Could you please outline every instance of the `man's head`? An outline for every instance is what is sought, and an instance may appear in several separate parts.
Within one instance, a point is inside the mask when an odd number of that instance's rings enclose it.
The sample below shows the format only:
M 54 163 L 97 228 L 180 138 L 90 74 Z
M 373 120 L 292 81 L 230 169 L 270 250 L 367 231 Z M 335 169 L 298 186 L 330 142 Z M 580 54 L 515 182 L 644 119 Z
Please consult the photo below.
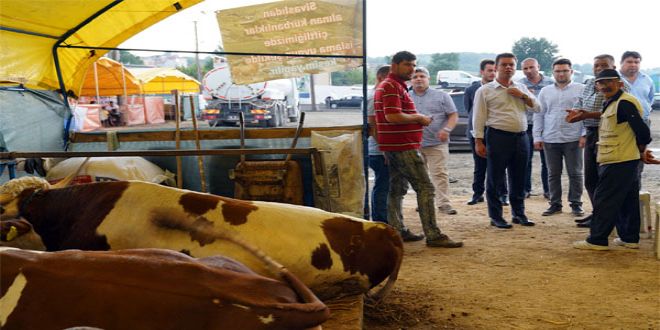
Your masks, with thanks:
M 109 101 L 109 104 L 112 105 L 115 103 L 113 101 Z
M 384 65 L 380 67 L 379 68 L 376 73 L 376 79 L 377 83 L 379 83 L 386 78 L 390 71 L 390 65 Z
M 627 77 L 635 77 L 639 73 L 641 60 L 642 60 L 641 56 L 638 52 L 634 51 L 627 51 L 622 54 L 621 60 L 621 70 L 623 74 Z
M 391 65 L 390 72 L 397 76 L 401 79 L 405 81 L 412 79 L 413 74 L 416 66 L 416 56 L 408 51 L 400 51 L 393 56 L 391 61 Z
M 415 91 L 424 91 L 429 88 L 430 82 L 430 75 L 428 70 L 424 67 L 417 67 L 413 75 L 412 80 L 412 86 Z
M 521 63 L 521 68 L 528 80 L 533 81 L 534 81 L 539 78 L 540 74 L 539 72 L 540 68 L 540 66 L 537 60 L 533 58 L 525 58 Z
M 514 75 L 516 70 L 517 60 L 516 56 L 511 53 L 501 53 L 496 56 L 495 65 L 496 63 L 497 79 L 503 80 L 510 81 Z
M 595 79 L 595 86 L 598 91 L 606 98 L 610 98 L 616 94 L 623 87 L 623 83 L 618 72 L 613 69 L 605 69 L 598 74 Z
M 553 76 L 557 84 L 565 84 L 570 82 L 573 73 L 571 60 L 562 58 L 557 60 L 553 64 Z
M 482 78 L 482 83 L 487 83 L 493 81 L 495 78 L 496 73 L 495 66 L 495 61 L 494 61 L 490 59 L 485 59 L 480 62 L 480 74 Z
M 614 57 L 608 54 L 602 54 L 595 57 L 594 58 L 593 70 L 594 76 L 596 76 L 601 72 L 606 69 L 616 69 Z

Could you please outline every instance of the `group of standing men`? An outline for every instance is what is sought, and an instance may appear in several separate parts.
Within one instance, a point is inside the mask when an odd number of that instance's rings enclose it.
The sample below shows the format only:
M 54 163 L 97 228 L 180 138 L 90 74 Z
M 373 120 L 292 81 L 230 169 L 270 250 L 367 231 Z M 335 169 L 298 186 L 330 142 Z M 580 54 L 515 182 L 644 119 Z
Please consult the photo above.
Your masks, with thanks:
M 465 90 L 465 105 L 470 115 L 468 137 L 473 148 L 475 164 L 472 205 L 482 202 L 485 189 L 491 226 L 504 229 L 513 227 L 503 218 L 503 206 L 510 202 L 513 223 L 528 226 L 535 225 L 525 214 L 524 200 L 531 196 L 531 163 L 533 149 L 541 151 L 544 195 L 550 202 L 550 207 L 542 215 L 547 216 L 561 212 L 561 174 L 565 160 L 570 183 L 568 197 L 573 215 L 582 216 L 583 159 L 581 152 L 584 147 L 584 182 L 594 209 L 593 215 L 575 222 L 584 227 L 591 227 L 591 235 L 584 241 L 576 242 L 575 248 L 598 250 L 607 249 L 607 236 L 616 225 L 619 235 L 614 244 L 636 249 L 639 238 L 639 182 L 642 163 L 659 163 L 644 147 L 651 141 L 648 118 L 654 89 L 649 78 L 639 71 L 640 54 L 627 51 L 622 58 L 624 80 L 615 69 L 613 56 L 601 55 L 594 59 L 594 78 L 583 84 L 572 82 L 572 63 L 567 59 L 559 59 L 552 64 L 554 82 L 540 74 L 538 62 L 532 58 L 522 60 L 521 66 L 526 78 L 519 82 L 513 81 L 518 59 L 511 53 L 498 54 L 495 60 L 483 60 L 480 67 L 482 80 Z M 449 134 L 456 125 L 458 114 L 448 94 L 429 88 L 429 72 L 424 68 L 416 67 L 416 56 L 404 51 L 393 55 L 391 66 L 381 68 L 378 73 L 378 85 L 372 98 L 369 118 L 373 128 L 370 143 L 370 166 L 376 173 L 376 182 L 372 196 L 372 214 L 375 220 L 385 221 L 400 231 L 404 241 L 422 240 L 425 236 L 413 234 L 405 227 L 401 211 L 402 201 L 410 183 L 417 194 L 418 209 L 428 246 L 459 247 L 462 243 L 453 241 L 439 231 L 435 217 L 435 204 L 442 213 L 456 214 L 447 197 L 448 183 L 446 167 Z M 389 183 L 380 174 L 384 170 L 389 170 Z M 409 93 L 405 82 L 412 79 L 412 89 Z M 600 113 L 605 118 L 599 126 Z M 649 86 L 650 93 L 640 92 Z M 637 101 L 641 94 L 645 100 Z

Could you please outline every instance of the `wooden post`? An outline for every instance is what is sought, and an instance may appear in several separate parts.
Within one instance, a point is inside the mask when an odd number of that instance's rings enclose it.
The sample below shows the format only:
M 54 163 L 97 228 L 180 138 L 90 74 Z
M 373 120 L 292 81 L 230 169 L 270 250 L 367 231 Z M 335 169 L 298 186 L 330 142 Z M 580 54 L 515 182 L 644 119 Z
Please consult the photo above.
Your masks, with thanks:
M 195 142 L 197 150 L 201 150 L 201 146 L 198 127 L 197 126 L 196 112 L 195 111 L 194 96 L 189 94 L 189 98 L 191 105 L 191 110 L 193 125 L 193 129 L 195 136 Z M 205 175 L 203 157 L 202 155 L 197 155 L 199 171 L 201 186 L 201 192 L 205 193 L 207 192 Z
M 175 143 L 175 149 L 180 150 L 181 133 L 180 132 L 180 109 L 179 94 L 178 90 L 171 90 L 174 97 L 175 103 L 176 120 Z M 182 190 L 183 187 L 182 172 L 182 161 L 180 156 L 176 156 L 177 176 L 177 187 Z

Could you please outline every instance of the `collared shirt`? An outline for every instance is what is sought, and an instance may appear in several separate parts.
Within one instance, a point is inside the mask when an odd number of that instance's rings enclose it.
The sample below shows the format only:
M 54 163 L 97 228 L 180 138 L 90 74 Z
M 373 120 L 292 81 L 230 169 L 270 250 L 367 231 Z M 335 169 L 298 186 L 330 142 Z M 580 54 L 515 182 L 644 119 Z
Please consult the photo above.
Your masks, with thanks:
M 414 103 L 408 94 L 405 82 L 400 78 L 394 74 L 390 73 L 387 78 L 380 83 L 376 89 L 374 96 L 374 104 L 378 133 L 377 137 L 379 146 L 381 151 L 401 151 L 419 149 L 421 144 L 423 128 L 421 124 L 413 123 L 407 124 L 391 123 L 387 121 L 386 114 L 394 114 L 398 113 L 413 114 L 417 114 Z
M 496 79 L 478 89 L 475 96 L 473 126 L 475 138 L 483 139 L 485 125 L 496 129 L 516 133 L 522 132 L 527 130 L 527 120 L 526 111 L 529 109 L 534 112 L 539 112 L 540 108 L 535 96 L 528 90 L 524 84 L 517 82 L 512 82 L 511 87 L 515 87 L 527 95 L 533 103 L 531 108 L 527 107 L 523 100 L 507 94 L 507 87 L 503 86 Z
M 595 78 L 586 80 L 584 90 L 573 106 L 574 109 L 581 109 L 590 112 L 602 112 L 603 108 L 603 104 L 605 100 L 603 95 L 595 89 Z M 583 121 L 585 127 L 590 128 L 597 128 L 600 122 L 599 118 L 594 119 L 588 118 Z M 627 92 L 631 89 L 627 81 L 623 80 L 624 84 L 623 90 Z
M 632 84 L 622 73 L 621 75 L 624 80 L 630 84 L 631 88 L 629 93 L 636 97 L 642 106 L 643 110 L 643 120 L 648 121 L 650 115 L 651 109 L 651 104 L 653 103 L 654 95 L 654 87 L 652 79 L 647 75 L 641 72 L 639 72 L 637 77 Z
M 544 87 L 539 94 L 538 99 L 541 108 L 540 112 L 534 114 L 533 134 L 534 142 L 557 143 L 565 143 L 578 141 L 583 134 L 584 129 L 582 121 L 574 123 L 569 123 L 565 121 L 566 113 L 566 109 L 571 109 L 573 105 L 583 92 L 584 85 L 577 83 L 571 82 L 563 88 L 561 88 L 555 84 Z
M 425 127 L 423 131 L 422 147 L 428 147 L 448 143 L 448 141 L 442 142 L 438 137 L 439 131 L 446 126 L 450 114 L 458 112 L 449 94 L 439 90 L 429 88 L 420 95 L 413 90 L 411 90 L 410 95 L 418 112 L 432 118 L 431 124 Z
M 379 147 L 375 137 L 369 135 L 368 140 L 368 151 L 369 155 L 382 155 L 382 153 L 379 149 Z M 371 90 L 368 92 L 368 96 L 367 103 L 368 103 L 367 110 L 367 117 L 375 117 L 374 100 L 374 94 L 375 90 Z
M 541 80 L 537 84 L 531 82 L 526 76 L 518 81 L 523 84 L 537 97 L 542 89 L 547 86 L 551 85 L 555 82 L 551 79 L 547 77 L 540 73 Z M 529 111 L 528 110 L 527 115 L 528 124 L 532 126 L 533 120 L 533 112 Z

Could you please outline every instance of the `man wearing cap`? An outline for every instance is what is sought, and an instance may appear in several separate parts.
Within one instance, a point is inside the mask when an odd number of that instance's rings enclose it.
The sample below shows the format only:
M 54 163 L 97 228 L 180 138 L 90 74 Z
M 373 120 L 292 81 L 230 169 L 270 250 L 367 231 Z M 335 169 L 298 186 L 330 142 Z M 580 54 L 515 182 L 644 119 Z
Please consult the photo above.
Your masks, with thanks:
M 584 120 L 586 142 L 585 142 L 583 158 L 584 170 L 584 184 L 586 189 L 593 209 L 594 203 L 594 194 L 598 181 L 598 164 L 596 160 L 597 156 L 598 131 L 602 106 L 605 100 L 603 95 L 596 90 L 595 77 L 586 81 L 584 90 L 573 106 L 573 109 L 568 110 L 567 121 L 571 123 Z M 614 56 L 607 54 L 595 56 L 593 64 L 593 70 L 594 76 L 598 76 L 604 69 L 616 69 Z M 591 225 L 592 214 L 584 218 L 576 220 L 577 226 L 587 228 Z M 624 93 L 630 90 L 628 84 L 624 81 Z
M 374 96 L 374 105 L 376 116 L 378 144 L 389 164 L 390 186 L 388 197 L 388 223 L 401 232 L 404 237 L 411 234 L 401 221 L 402 204 L 403 198 L 407 191 L 406 179 L 416 192 L 420 218 L 426 238 L 426 246 L 433 247 L 455 248 L 463 246 L 463 242 L 456 242 L 452 240 L 438 228 L 435 216 L 434 189 L 419 151 L 422 140 L 423 127 L 431 124 L 432 118 L 417 112 L 414 104 L 407 91 L 406 81 L 410 80 L 414 73 L 416 65 L 416 55 L 406 51 L 397 52 L 392 58 L 390 73 L 377 87 Z
M 634 96 L 622 90 L 623 84 L 617 70 L 607 69 L 600 72 L 595 79 L 595 87 L 606 98 L 600 118 L 599 136 L 597 156 L 599 180 L 594 195 L 594 213 L 590 228 L 590 235 L 583 241 L 577 241 L 572 246 L 577 249 L 596 250 L 608 250 L 608 236 L 616 226 L 619 237 L 613 240 L 613 244 L 633 249 L 638 248 L 640 222 L 639 201 L 639 180 L 637 170 L 640 159 L 646 161 L 646 145 L 651 142 L 650 129 L 642 120 L 643 108 Z M 594 113 L 577 112 L 581 115 L 596 117 Z
M 435 187 L 436 204 L 440 212 L 451 215 L 457 214 L 456 210 L 451 206 L 449 198 L 449 181 L 447 167 L 449 152 L 448 146 L 450 133 L 454 128 L 458 120 L 458 112 L 449 94 L 439 90 L 430 88 L 430 73 L 425 67 L 417 67 L 412 78 L 412 91 L 410 95 L 415 104 L 416 109 L 421 113 L 432 118 L 431 124 L 424 127 L 421 152 L 424 157 L 424 161 L 428 168 L 430 176 Z

